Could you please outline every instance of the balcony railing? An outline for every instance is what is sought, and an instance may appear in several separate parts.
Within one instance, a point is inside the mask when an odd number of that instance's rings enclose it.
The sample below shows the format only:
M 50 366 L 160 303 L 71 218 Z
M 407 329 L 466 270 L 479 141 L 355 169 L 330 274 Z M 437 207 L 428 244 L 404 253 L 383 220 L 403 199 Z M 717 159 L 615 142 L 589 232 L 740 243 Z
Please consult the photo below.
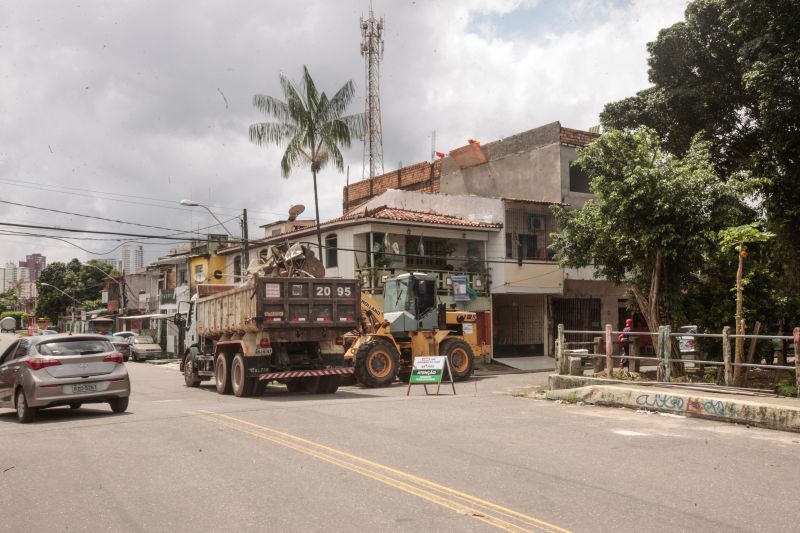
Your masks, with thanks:
M 389 278 L 411 272 L 417 272 L 438 276 L 438 294 L 447 295 L 451 293 L 451 284 L 447 281 L 453 276 L 466 276 L 468 280 L 468 286 L 477 292 L 478 296 L 487 296 L 489 292 L 487 275 L 476 272 L 469 272 L 453 270 L 440 270 L 393 268 L 389 267 L 385 268 L 378 267 L 374 268 L 365 268 L 357 269 L 356 275 L 361 281 L 363 290 L 367 292 L 382 292 L 384 281 Z
M 159 299 L 161 305 L 172 305 L 176 304 L 175 289 L 161 289 Z

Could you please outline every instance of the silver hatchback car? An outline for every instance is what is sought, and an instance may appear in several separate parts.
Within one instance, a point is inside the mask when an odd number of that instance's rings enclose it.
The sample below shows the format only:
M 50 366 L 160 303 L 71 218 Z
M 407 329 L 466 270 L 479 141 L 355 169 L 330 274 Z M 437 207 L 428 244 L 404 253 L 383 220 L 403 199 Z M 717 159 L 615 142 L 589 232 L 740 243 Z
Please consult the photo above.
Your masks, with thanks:
M 120 413 L 127 409 L 130 392 L 130 380 L 121 354 L 116 351 L 107 337 L 93 334 L 61 334 L 19 338 L 0 355 L 0 407 L 16 409 L 18 420 L 23 423 L 32 422 L 39 408 L 67 405 L 74 409 L 80 408 L 83 403 L 109 403 L 113 412 Z

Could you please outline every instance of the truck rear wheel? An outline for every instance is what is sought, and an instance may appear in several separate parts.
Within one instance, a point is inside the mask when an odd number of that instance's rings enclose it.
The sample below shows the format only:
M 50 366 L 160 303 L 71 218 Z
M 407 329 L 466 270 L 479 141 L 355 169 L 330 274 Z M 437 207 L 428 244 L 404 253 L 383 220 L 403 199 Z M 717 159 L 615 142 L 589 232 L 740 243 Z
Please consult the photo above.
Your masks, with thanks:
M 339 383 L 338 376 L 333 375 L 331 376 L 321 376 L 305 378 L 305 390 L 312 394 L 334 394 L 338 389 Z
M 399 367 L 399 355 L 395 347 L 389 342 L 383 339 L 374 339 L 363 344 L 359 347 L 355 357 L 354 367 L 357 380 L 363 385 L 370 388 L 387 387 L 396 379 Z
M 214 368 L 216 389 L 219 394 L 231 394 L 231 381 L 230 376 L 231 372 L 231 359 L 228 353 L 220 353 L 216 359 Z
M 440 346 L 440 354 L 448 357 L 449 366 L 452 372 L 453 381 L 465 381 L 473 374 L 474 356 L 473 351 L 468 343 L 459 339 L 450 339 L 442 342 Z M 447 378 L 447 372 L 445 372 L 445 378 Z
M 233 392 L 236 397 L 247 397 L 252 396 L 255 383 L 255 380 L 247 376 L 243 353 L 237 353 L 234 357 L 232 362 L 230 376 L 231 374 L 231 387 Z

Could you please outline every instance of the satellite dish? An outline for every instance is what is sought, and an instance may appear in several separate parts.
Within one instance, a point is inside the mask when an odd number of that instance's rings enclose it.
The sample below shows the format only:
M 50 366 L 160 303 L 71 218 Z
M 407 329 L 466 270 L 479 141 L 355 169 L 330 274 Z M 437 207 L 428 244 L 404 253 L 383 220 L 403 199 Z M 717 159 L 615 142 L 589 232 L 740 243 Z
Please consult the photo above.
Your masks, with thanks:
M 301 204 L 297 204 L 290 207 L 288 212 L 289 216 L 288 221 L 294 221 L 297 217 L 299 215 L 304 212 L 305 206 Z
M 207 280 L 206 279 L 204 272 L 197 272 L 194 277 L 196 283 L 202 283 Z

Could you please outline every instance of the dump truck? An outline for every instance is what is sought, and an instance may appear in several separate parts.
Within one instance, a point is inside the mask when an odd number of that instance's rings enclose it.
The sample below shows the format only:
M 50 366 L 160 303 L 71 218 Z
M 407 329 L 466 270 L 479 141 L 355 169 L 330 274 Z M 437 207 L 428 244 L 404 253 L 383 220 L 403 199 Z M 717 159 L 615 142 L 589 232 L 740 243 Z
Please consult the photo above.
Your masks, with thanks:
M 284 383 L 290 392 L 333 393 L 338 389 L 340 375 L 352 374 L 353 369 L 344 366 L 343 349 L 343 335 L 357 327 L 360 302 L 360 288 L 356 279 L 316 278 L 298 274 L 299 268 L 289 277 L 252 275 L 240 286 L 201 285 L 189 304 L 187 312 L 178 314 L 178 321 L 183 323 L 185 332 L 184 349 L 180 365 L 186 386 L 195 387 L 203 381 L 214 379 L 217 392 L 242 397 L 262 394 L 268 382 Z
M 438 277 L 429 274 L 419 273 L 407 273 L 384 281 L 384 300 L 382 309 L 369 294 L 361 294 L 360 332 L 345 335 L 345 362 L 353 368 L 356 381 L 367 387 L 386 387 L 398 378 L 405 383 L 409 380 L 415 356 L 447 355 L 454 382 L 469 379 L 473 372 L 474 352 L 477 345 L 476 328 L 469 326 L 477 321 L 477 314 L 459 310 L 449 310 L 437 300 Z

